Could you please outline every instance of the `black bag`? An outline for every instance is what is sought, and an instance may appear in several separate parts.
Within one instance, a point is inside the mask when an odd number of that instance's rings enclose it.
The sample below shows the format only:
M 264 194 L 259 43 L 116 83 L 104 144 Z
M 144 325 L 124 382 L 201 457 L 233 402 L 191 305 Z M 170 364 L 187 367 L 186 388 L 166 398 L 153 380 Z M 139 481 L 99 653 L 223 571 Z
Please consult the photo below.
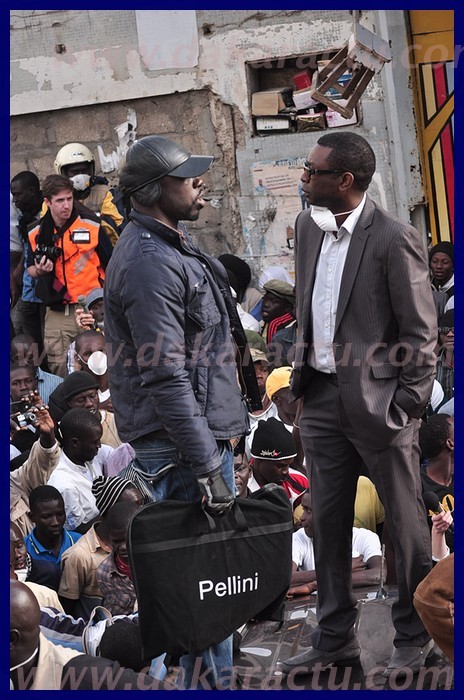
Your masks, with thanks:
M 132 575 L 137 597 L 144 658 L 152 658 L 165 652 L 175 656 L 203 650 L 225 639 L 240 626 L 252 618 L 280 620 L 292 569 L 292 509 L 284 488 L 270 483 L 247 499 L 237 499 L 231 511 L 223 515 L 210 517 L 199 504 L 171 500 L 147 504 L 135 513 L 127 531 L 127 544 Z

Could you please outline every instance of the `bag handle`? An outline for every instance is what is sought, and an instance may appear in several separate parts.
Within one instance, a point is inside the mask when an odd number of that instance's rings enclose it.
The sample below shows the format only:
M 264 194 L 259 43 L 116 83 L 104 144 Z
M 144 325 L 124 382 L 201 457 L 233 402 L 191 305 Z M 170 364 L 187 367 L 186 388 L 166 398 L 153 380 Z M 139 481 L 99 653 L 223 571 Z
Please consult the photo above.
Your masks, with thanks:
M 236 499 L 232 507 L 230 513 L 233 517 L 235 521 L 236 526 L 239 531 L 244 531 L 248 529 L 248 525 L 241 509 Z M 203 512 L 207 520 L 210 532 L 214 532 L 217 528 L 216 521 L 206 509 L 204 504 L 202 502 L 201 507 Z

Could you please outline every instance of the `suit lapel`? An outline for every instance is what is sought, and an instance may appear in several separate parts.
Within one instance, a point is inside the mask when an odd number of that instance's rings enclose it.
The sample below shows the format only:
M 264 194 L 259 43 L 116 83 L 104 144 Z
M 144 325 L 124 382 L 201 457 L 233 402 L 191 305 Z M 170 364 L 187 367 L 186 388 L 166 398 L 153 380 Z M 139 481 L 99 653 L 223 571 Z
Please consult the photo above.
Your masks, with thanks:
M 306 278 L 304 286 L 304 296 L 302 312 L 302 318 L 303 328 L 309 329 L 309 323 L 311 316 L 311 312 L 312 296 L 315 278 L 316 269 L 322 243 L 325 233 L 315 225 L 313 225 L 307 235 L 307 240 L 305 240 L 305 246 L 307 251 L 305 258 L 307 262 L 306 271 Z
M 351 241 L 348 250 L 341 281 L 334 334 L 337 332 L 340 323 L 347 306 L 355 280 L 357 276 L 365 245 L 370 235 L 370 231 L 367 230 L 371 223 L 375 206 L 371 200 L 367 199 L 364 209 L 353 232 Z

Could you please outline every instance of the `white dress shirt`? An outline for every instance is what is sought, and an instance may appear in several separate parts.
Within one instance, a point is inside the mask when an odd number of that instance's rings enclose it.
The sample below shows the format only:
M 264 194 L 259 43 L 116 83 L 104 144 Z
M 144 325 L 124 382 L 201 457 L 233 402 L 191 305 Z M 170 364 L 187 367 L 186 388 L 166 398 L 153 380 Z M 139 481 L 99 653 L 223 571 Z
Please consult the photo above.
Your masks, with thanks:
M 366 200 L 365 194 L 362 201 L 351 213 L 337 232 L 326 232 L 323 241 L 316 269 L 316 275 L 312 298 L 312 330 L 313 344 L 309 356 L 309 364 L 317 370 L 326 373 L 335 373 L 336 369 L 333 351 L 333 341 L 341 280 L 352 234 L 364 207 Z

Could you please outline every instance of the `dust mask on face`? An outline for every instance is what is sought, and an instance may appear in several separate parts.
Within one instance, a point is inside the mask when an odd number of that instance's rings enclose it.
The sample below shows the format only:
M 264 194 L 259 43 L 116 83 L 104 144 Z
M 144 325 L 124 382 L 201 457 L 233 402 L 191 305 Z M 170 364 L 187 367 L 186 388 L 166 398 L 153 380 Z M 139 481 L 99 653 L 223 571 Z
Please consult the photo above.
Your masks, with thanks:
M 100 351 L 95 351 L 89 356 L 87 364 L 90 371 L 97 376 L 101 376 L 105 374 L 107 370 L 107 356 L 104 352 Z
M 79 174 L 69 178 L 73 183 L 74 189 L 77 191 L 84 191 L 90 187 L 90 176 L 86 174 Z
M 320 229 L 324 231 L 338 231 L 339 228 L 336 222 L 335 217 L 331 211 L 326 207 L 322 207 L 311 205 L 311 209 L 310 213 L 313 220 Z
M 334 214 L 326 207 L 320 207 L 312 205 L 311 206 L 310 214 L 313 220 L 320 229 L 324 231 L 333 232 L 338 231 L 340 227 L 337 224 Z M 344 212 L 337 213 L 337 216 L 350 214 L 354 209 Z

